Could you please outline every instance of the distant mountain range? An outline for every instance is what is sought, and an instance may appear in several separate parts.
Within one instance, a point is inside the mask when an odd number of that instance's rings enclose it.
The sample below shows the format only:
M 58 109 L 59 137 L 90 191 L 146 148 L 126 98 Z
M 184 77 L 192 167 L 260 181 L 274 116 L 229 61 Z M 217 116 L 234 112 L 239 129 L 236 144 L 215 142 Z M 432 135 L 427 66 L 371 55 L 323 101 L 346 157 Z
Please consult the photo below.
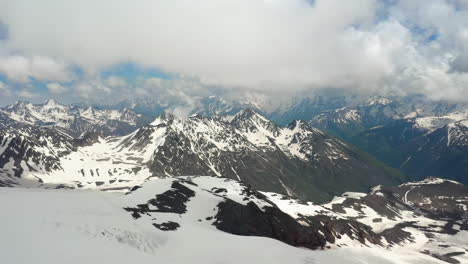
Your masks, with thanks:
M 26 124 L 44 127 L 58 127 L 66 130 L 76 136 L 86 132 L 92 131 L 108 135 L 125 135 L 146 124 L 154 119 L 125 108 L 117 110 L 107 110 L 91 107 L 82 108 L 75 106 L 70 106 L 61 104 L 53 100 L 49 100 L 42 104 L 32 104 L 28 102 L 20 101 L 12 105 L 6 107 L 0 108 L 0 113 L 12 120 Z
M 310 120 L 309 124 L 328 132 L 345 140 L 370 153 L 390 166 L 400 169 L 414 180 L 420 180 L 430 176 L 442 177 L 468 183 L 468 105 L 464 103 L 426 101 L 405 99 L 399 100 L 392 100 L 385 98 L 374 98 L 363 104 L 353 107 L 346 107 L 322 113 Z

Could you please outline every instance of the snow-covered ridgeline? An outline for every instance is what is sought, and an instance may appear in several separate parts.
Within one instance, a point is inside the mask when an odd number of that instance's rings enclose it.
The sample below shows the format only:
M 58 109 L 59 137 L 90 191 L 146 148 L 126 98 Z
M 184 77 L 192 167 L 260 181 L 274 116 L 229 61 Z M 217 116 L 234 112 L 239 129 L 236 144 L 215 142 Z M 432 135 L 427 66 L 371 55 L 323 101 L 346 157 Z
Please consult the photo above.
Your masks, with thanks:
M 0 109 L 0 112 L 6 115 L 13 120 L 31 125 L 46 126 L 55 126 L 67 129 L 78 134 L 88 131 L 104 127 L 108 133 L 119 133 L 120 126 L 124 125 L 135 129 L 147 122 L 147 118 L 128 109 L 117 110 L 99 109 L 91 107 L 85 108 L 76 107 L 76 106 L 63 105 L 53 100 L 49 100 L 43 104 L 33 104 L 21 101 L 9 106 Z M 127 131 L 127 127 L 123 128 Z

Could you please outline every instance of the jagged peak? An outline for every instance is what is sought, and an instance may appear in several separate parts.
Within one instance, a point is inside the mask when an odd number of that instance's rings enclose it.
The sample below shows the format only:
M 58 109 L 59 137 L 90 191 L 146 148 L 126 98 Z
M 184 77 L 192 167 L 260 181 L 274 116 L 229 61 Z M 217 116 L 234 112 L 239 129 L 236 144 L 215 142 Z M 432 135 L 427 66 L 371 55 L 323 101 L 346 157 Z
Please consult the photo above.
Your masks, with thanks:
M 246 107 L 238 112 L 235 116 L 251 117 L 257 115 L 264 117 L 262 115 L 257 112 L 254 108 L 250 107 Z
M 28 101 L 18 100 L 12 105 L 7 106 L 8 110 L 9 109 L 17 107 L 27 107 L 25 106 L 31 107 L 34 105 Z
M 365 104 L 368 105 L 387 105 L 393 102 L 389 99 L 381 96 L 374 96 L 366 100 Z
M 308 124 L 308 123 L 301 120 L 293 120 L 287 125 L 287 129 L 288 128 L 292 130 L 296 128 L 309 129 L 313 128 Z
M 95 111 L 93 110 L 95 110 L 93 106 L 90 106 L 86 108 L 84 112 L 88 112 L 91 113 Z
M 228 122 L 236 128 L 242 131 L 247 132 L 253 132 L 260 131 L 269 135 L 278 135 L 280 130 L 279 126 L 267 118 L 257 112 L 254 108 L 249 107 L 242 110 L 232 117 Z
M 255 121 L 255 122 L 259 121 L 263 123 L 267 123 L 269 125 L 274 125 L 273 122 L 258 112 L 258 111 L 251 107 L 248 107 L 243 109 L 236 114 L 229 120 L 230 122 L 231 123 L 240 125 L 241 124 L 250 121 Z
M 177 119 L 177 118 L 174 114 L 167 112 L 163 112 L 158 116 L 162 119 L 169 120 Z
M 44 105 L 55 106 L 53 105 L 58 105 L 58 103 L 53 99 L 49 99 L 44 103 Z
M 172 121 L 179 118 L 174 115 L 165 111 L 164 111 L 151 123 L 149 124 L 152 126 L 156 126 L 163 123 L 168 123 L 166 122 Z
M 221 119 L 209 117 L 202 114 L 197 113 L 187 117 L 180 117 L 168 112 L 164 111 L 151 123 L 148 125 L 155 126 L 162 124 L 171 124 L 175 122 L 176 123 L 182 123 L 191 122 L 189 123 L 198 122 L 203 122 L 211 120 L 219 121 Z
M 57 102 L 56 100 L 52 99 L 48 99 L 46 102 L 41 105 L 39 105 L 43 108 L 61 108 L 65 107 L 65 106 Z

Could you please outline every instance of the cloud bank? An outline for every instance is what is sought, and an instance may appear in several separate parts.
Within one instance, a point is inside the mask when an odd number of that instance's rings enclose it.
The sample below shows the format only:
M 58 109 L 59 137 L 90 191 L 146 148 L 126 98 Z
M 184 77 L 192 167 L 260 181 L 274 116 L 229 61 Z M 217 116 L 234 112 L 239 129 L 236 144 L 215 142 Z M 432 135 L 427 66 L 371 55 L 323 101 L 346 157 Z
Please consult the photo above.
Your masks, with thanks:
M 141 0 L 137 1 L 119 0 L 58 0 L 0 0 L 0 22 L 4 37 L 0 39 L 0 73 L 11 83 L 26 83 L 34 80 L 44 82 L 51 93 L 74 93 L 84 98 L 94 97 L 93 93 L 112 95 L 115 89 L 127 87 L 130 94 L 153 95 L 145 80 L 134 78 L 128 80 L 119 76 L 102 77 L 101 72 L 117 63 L 130 62 L 143 67 L 157 69 L 172 76 L 176 81 L 163 81 L 165 92 L 176 94 L 182 91 L 186 94 L 200 91 L 202 86 L 247 94 L 252 92 L 269 95 L 295 93 L 317 88 L 343 88 L 367 92 L 422 93 L 436 99 L 459 99 L 468 92 L 468 0 L 414 0 L 410 1 L 388 0 L 207 0 Z M 74 71 L 77 67 L 83 71 L 82 76 L 77 76 Z M 185 85 L 177 90 L 176 85 Z

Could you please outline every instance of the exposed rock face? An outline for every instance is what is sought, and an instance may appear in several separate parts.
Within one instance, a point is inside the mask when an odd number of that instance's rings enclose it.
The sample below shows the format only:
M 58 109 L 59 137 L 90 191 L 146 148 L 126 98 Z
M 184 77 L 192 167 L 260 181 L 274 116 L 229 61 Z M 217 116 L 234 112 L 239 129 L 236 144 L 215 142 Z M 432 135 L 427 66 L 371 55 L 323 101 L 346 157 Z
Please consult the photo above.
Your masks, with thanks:
M 125 208 L 125 210 L 132 212 L 132 216 L 135 218 L 140 218 L 142 214 L 146 214 L 152 212 L 172 213 L 181 214 L 185 213 L 187 211 L 186 204 L 189 200 L 189 199 L 195 195 L 194 191 L 193 191 L 182 184 L 178 181 L 174 181 L 171 186 L 173 188 L 161 194 L 157 194 L 155 198 L 148 200 L 148 202 L 144 204 L 138 204 L 136 208 Z
M 158 223 L 153 224 L 155 227 L 163 231 L 172 231 L 177 230 L 180 226 L 179 224 L 175 222 L 170 221 L 165 223 L 157 224 Z
M 380 237 L 371 231 L 371 228 L 358 222 L 341 219 L 335 219 L 325 216 L 316 216 L 307 218 L 307 226 L 300 224 L 298 220 L 283 212 L 275 206 L 260 208 L 253 202 L 248 202 L 247 205 L 238 204 L 231 200 L 227 200 L 218 205 L 219 210 L 214 225 L 220 230 L 237 235 L 254 236 L 261 236 L 276 239 L 293 246 L 304 247 L 312 249 L 326 248 L 327 243 L 333 243 L 342 236 L 346 235 L 364 244 L 369 243 L 380 244 Z
M 275 207 L 271 207 L 265 208 L 263 212 L 254 202 L 248 202 L 247 205 L 238 204 L 231 200 L 226 200 L 218 205 L 219 210 L 214 225 L 220 230 L 236 235 L 268 237 L 279 240 L 288 244 L 312 249 L 323 248 L 326 243 L 326 238 L 320 235 L 316 230 L 303 226 L 290 216 L 281 211 Z

